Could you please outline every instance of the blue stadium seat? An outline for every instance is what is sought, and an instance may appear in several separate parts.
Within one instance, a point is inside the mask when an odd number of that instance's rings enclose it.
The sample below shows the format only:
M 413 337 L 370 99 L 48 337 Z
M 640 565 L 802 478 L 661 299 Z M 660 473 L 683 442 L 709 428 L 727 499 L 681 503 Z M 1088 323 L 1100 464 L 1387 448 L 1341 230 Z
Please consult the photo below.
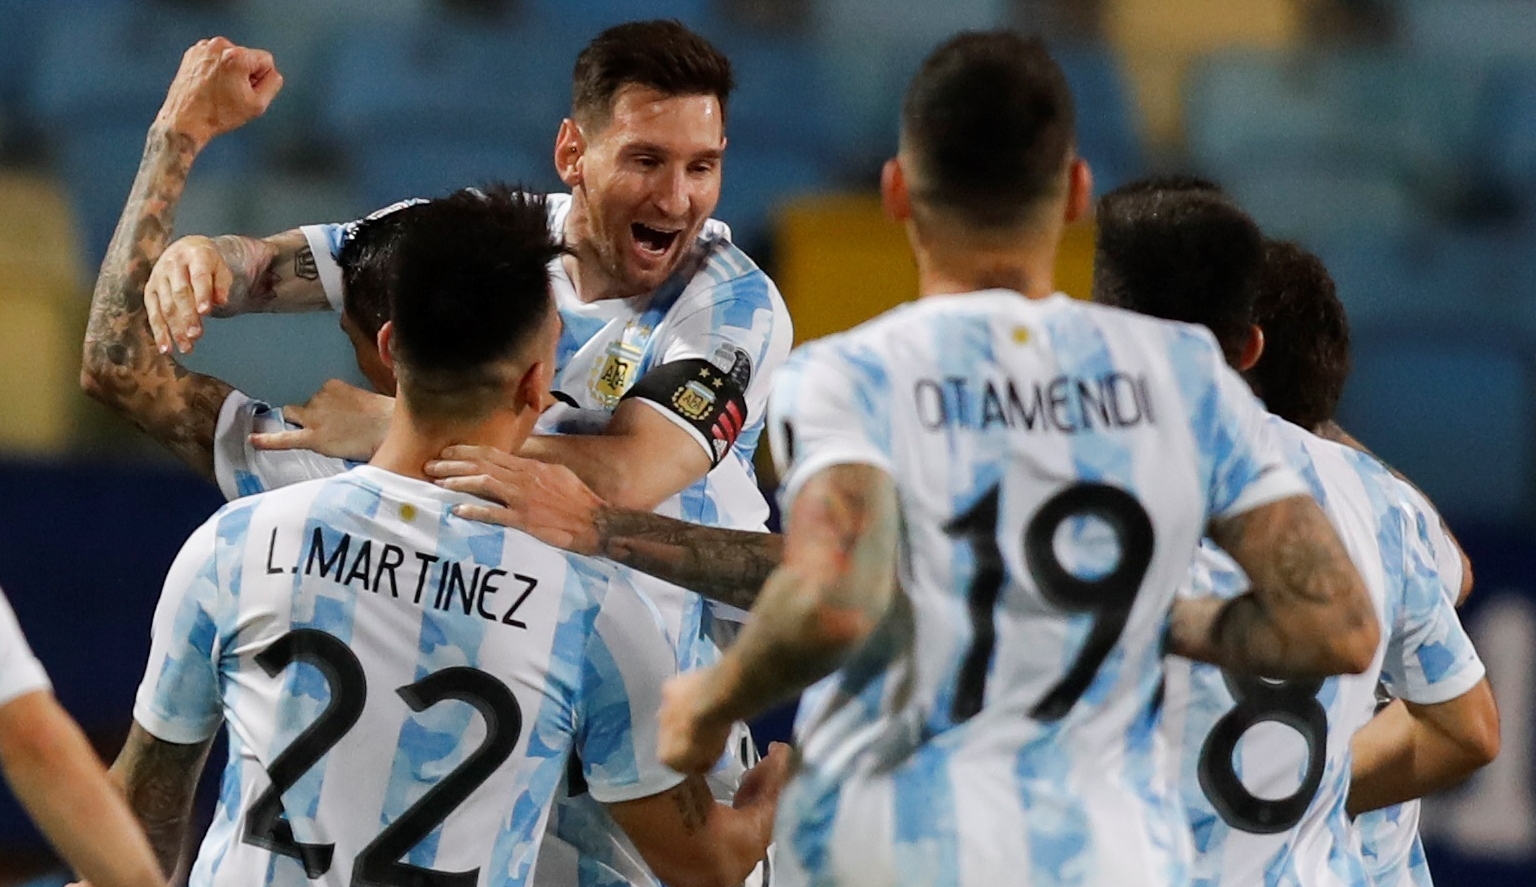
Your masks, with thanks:
M 1484 60 L 1500 58 L 1530 58 L 1536 55 L 1536 5 L 1526 0 L 1396 0 L 1395 5 L 1399 11 L 1400 30 L 1406 42 L 1414 48 L 1470 60 Z
M 1420 212 L 1409 192 L 1394 174 L 1372 165 L 1273 162 L 1233 170 L 1223 183 L 1269 234 L 1296 239 L 1310 243 L 1355 233 L 1389 234 L 1408 230 Z
M 727 133 L 736 146 L 749 145 L 755 149 L 780 149 L 827 157 L 835 156 L 827 130 L 833 124 L 828 79 L 822 61 L 809 40 L 766 36 L 737 30 L 708 35 L 731 60 L 737 87 L 730 103 L 727 119 Z
M 1127 84 L 1116 58 L 1110 50 L 1097 46 L 1053 47 L 1052 51 L 1070 84 L 1076 104 L 1078 149 L 1094 170 L 1096 190 L 1103 193 L 1139 175 L 1144 167 L 1144 156 Z
M 1443 325 L 1433 329 L 1353 336 L 1354 370 L 1347 385 L 1339 417 L 1345 427 L 1420 485 L 1450 518 L 1463 517 L 1483 521 L 1529 519 L 1533 456 L 1536 452 L 1531 395 L 1536 380 L 1521 344 L 1486 331 L 1457 330 Z
M 606 27 L 636 19 L 678 19 L 695 28 L 711 20 L 713 0 L 647 0 L 642 4 L 627 0 L 523 0 L 520 4 L 529 16 L 548 21 L 560 21 L 582 33 L 588 40 Z
M 1312 55 L 1245 50 L 1218 53 L 1200 61 L 1192 71 L 1186 97 L 1186 133 L 1190 152 L 1198 165 L 1219 175 L 1273 156 L 1308 157 L 1323 153 L 1341 130 L 1345 113 L 1333 82 Z
M 715 216 L 732 227 L 733 241 L 754 255 L 768 246 L 777 208 L 788 199 L 808 193 L 827 190 L 834 185 L 833 177 L 824 163 L 814 156 L 758 149 L 746 144 L 737 144 L 727 149 L 721 200 Z
M 1529 200 L 1536 195 L 1536 60 L 1530 63 L 1506 65 L 1493 76 L 1481 139 L 1486 148 L 1491 172 L 1499 184 L 1521 190 Z
M 562 28 L 478 27 L 444 18 L 418 22 L 383 23 L 348 34 L 337 48 L 329 91 L 323 111 L 326 125 L 349 150 L 363 144 L 430 132 L 445 138 L 495 139 L 549 154 L 559 122 L 569 110 L 569 74 L 582 40 L 577 33 Z
M 1354 328 L 1398 328 L 1410 322 L 1430 327 L 1445 323 L 1458 324 L 1470 315 L 1491 323 L 1507 320 L 1519 323 L 1524 307 L 1511 291 L 1516 279 L 1516 251 L 1507 236 L 1430 228 L 1391 233 L 1359 232 L 1315 243 L 1315 250 L 1328 267 Z
M 338 378 L 366 388 L 367 383 L 356 368 L 355 357 L 347 336 L 338 328 L 338 316 L 330 312 L 293 315 L 254 315 L 205 323 L 205 333 L 193 354 L 179 358 L 191 369 L 226 380 L 251 396 L 278 404 L 305 402 L 327 379 Z
M 553 168 L 550 152 L 529 152 L 503 141 L 454 137 L 442 138 L 427 133 L 408 140 L 402 136 L 364 148 L 356 159 L 358 192 L 361 198 L 372 208 L 382 207 L 406 198 L 439 196 L 460 188 L 500 180 L 544 190 L 560 187 Z

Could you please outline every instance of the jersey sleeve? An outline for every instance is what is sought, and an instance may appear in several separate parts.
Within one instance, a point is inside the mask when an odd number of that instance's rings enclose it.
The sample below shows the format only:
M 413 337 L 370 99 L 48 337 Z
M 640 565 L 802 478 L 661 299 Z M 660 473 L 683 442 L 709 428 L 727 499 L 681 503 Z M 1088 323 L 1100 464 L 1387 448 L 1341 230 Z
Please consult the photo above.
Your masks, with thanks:
M 1228 366 L 1212 341 L 1210 348 L 1215 377 L 1209 396 L 1194 412 L 1201 446 L 1205 448 L 1212 468 L 1207 505 L 1209 519 L 1231 517 L 1270 503 L 1294 496 L 1311 494 L 1302 478 L 1288 462 L 1269 415 L 1240 376 Z
M 581 712 L 575 744 L 591 797 L 602 803 L 614 803 L 648 797 L 669 790 L 683 781 L 684 776 L 661 765 L 657 755 L 658 719 L 663 683 L 677 672 L 675 651 L 658 619 L 639 592 L 626 578 L 614 573 L 589 641 L 582 680 Z
M 893 473 L 888 389 L 883 362 L 869 349 L 856 346 L 837 347 L 823 341 L 796 350 L 776 380 L 769 410 L 769 434 L 780 481 L 780 504 L 785 514 L 805 481 L 827 468 L 841 464 L 868 464 Z
M 1460 549 L 1453 540 L 1433 504 L 1419 491 L 1410 484 L 1398 479 L 1398 487 L 1409 506 L 1409 513 L 1418 531 L 1413 537 L 1427 549 L 1420 552 L 1434 566 L 1444 593 L 1453 605 L 1460 599 L 1464 570 Z
M 1392 628 L 1382 668 L 1382 682 L 1392 695 L 1413 703 L 1429 705 L 1449 701 L 1470 691 L 1487 673 L 1445 590 L 1431 555 L 1431 541 L 1420 529 L 1410 511 L 1399 512 L 1403 535 L 1403 599 Z
M 342 272 L 338 259 L 343 244 L 363 219 L 344 223 L 332 223 L 301 226 L 299 230 L 305 238 L 313 257 L 317 274 L 332 309 L 339 313 L 343 310 L 343 300 L 344 290 Z M 420 198 L 412 198 L 395 203 L 369 214 L 365 219 L 374 219 L 404 207 L 426 202 Z
M 722 460 L 745 429 L 758 422 L 764 413 L 772 379 L 788 353 L 793 334 L 790 318 L 773 283 L 761 270 L 753 269 L 745 275 L 712 286 L 699 296 L 685 295 L 690 304 L 673 309 L 682 313 L 661 331 L 653 345 L 658 358 L 625 395 L 625 399 L 641 399 L 688 433 L 716 465 Z
M 249 436 L 254 433 L 290 430 L 300 427 L 285 419 L 280 409 L 252 399 L 235 390 L 226 399 L 220 411 L 214 435 L 214 462 L 215 476 L 221 492 L 230 500 L 305 481 L 333 476 L 347 470 L 351 466 L 345 460 L 324 456 L 307 450 L 258 450 L 250 444 Z
M 223 717 L 217 663 L 218 650 L 217 609 L 220 580 L 217 553 L 217 516 L 189 537 L 168 573 L 152 624 L 151 646 L 145 673 L 136 694 L 133 719 L 152 735 L 166 742 L 185 744 L 199 743 L 216 733 Z
M 0 706 L 31 692 L 51 689 L 51 684 L 41 663 L 36 659 L 21 630 L 13 610 L 4 595 L 0 592 Z

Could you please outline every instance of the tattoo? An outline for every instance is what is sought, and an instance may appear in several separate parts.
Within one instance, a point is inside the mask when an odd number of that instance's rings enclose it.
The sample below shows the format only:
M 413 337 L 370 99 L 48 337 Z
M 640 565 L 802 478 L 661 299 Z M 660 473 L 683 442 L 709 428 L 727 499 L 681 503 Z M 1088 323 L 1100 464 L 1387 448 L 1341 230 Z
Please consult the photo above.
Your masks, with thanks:
M 296 277 L 306 280 L 318 280 L 319 276 L 318 268 L 311 248 L 307 245 L 294 256 L 294 273 Z
M 896 594 L 895 569 L 900 520 L 894 482 L 882 470 L 866 465 L 836 465 L 816 475 L 805 486 L 793 506 L 791 530 L 784 543 L 783 563 L 770 574 L 748 624 L 715 673 L 732 683 L 717 694 L 721 711 L 709 713 L 712 719 L 731 720 L 754 715 L 837 669 L 884 619 Z
M 764 582 L 781 559 L 783 538 L 775 534 L 714 528 L 631 509 L 603 508 L 595 523 L 600 552 L 607 558 L 676 585 L 693 590 L 715 601 L 745 610 L 752 607 Z
M 1213 619 L 1210 638 L 1218 663 L 1273 677 L 1337 674 L 1330 647 L 1321 639 L 1339 638 L 1362 628 L 1377 617 L 1348 556 L 1320 508 L 1307 497 L 1282 500 L 1213 525 L 1212 538 L 1238 561 L 1251 578 L 1252 591 L 1230 601 Z
M 232 388 L 224 382 L 184 370 L 171 358 L 158 351 L 147 323 L 143 296 L 152 266 L 164 250 L 171 235 L 175 212 L 197 149 L 192 138 L 152 129 L 133 187 L 101 267 L 92 300 L 84 350 L 83 382 L 89 394 L 144 429 L 205 477 L 213 477 L 213 437 L 219 411 Z
M 213 740 L 189 745 L 174 744 L 159 740 L 135 724 L 112 769 L 121 780 L 128 805 L 144 829 L 163 873 L 174 873 L 180 861 L 192 814 L 192 805 L 197 785 Z
M 673 801 L 681 815 L 683 827 L 690 837 L 698 834 L 707 824 L 709 815 L 715 803 L 707 784 L 702 778 L 690 777 L 680 784 L 670 793 Z

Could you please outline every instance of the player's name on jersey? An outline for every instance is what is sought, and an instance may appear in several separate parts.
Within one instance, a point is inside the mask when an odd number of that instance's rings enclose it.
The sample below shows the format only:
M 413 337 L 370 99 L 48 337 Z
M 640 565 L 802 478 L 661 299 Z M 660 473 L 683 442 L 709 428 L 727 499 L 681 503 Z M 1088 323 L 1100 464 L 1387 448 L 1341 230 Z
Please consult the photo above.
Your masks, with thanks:
M 959 376 L 917 379 L 914 388 L 918 418 L 925 430 L 938 431 L 953 427 L 986 429 L 997 426 L 1028 431 L 1054 431 L 1071 434 L 1098 429 L 1125 428 L 1155 421 L 1147 379 L 1116 371 L 1093 377 L 1060 375 L 1048 381 L 1018 382 L 1011 378 L 970 378 Z
M 399 546 L 316 526 L 295 556 L 284 556 L 276 527 L 271 533 L 266 563 L 266 574 L 299 573 L 396 599 L 404 597 L 416 606 L 443 611 L 460 610 L 466 615 L 476 615 L 487 620 L 526 629 L 527 625 L 515 615 L 539 584 L 536 577 L 470 562 L 461 562 L 418 551 L 407 551 Z

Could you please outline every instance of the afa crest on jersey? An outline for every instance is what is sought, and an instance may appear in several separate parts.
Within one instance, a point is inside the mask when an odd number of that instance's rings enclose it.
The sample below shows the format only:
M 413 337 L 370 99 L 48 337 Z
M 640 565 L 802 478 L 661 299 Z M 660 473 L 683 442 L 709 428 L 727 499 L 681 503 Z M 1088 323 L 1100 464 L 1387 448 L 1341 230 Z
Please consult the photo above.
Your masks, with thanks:
M 692 421 L 699 421 L 708 416 L 716 400 L 715 394 L 705 385 L 695 379 L 676 391 L 672 399 L 672 405 L 681 415 Z
M 596 364 L 590 383 L 591 392 L 600 404 L 607 409 L 614 408 L 633 382 L 642 354 L 641 349 L 622 341 L 616 341 L 609 346 L 603 360 Z

